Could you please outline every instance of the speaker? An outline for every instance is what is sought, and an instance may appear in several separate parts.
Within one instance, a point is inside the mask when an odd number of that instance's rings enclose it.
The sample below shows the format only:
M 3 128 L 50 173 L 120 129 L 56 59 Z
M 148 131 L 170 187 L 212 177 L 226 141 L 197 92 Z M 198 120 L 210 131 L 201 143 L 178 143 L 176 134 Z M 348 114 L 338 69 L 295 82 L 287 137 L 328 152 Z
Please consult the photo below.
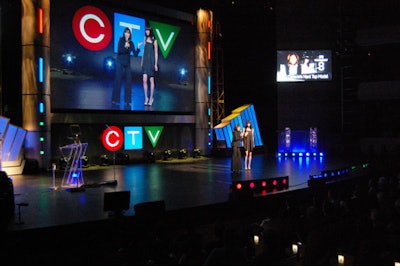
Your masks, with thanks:
M 129 209 L 130 205 L 130 191 L 117 191 L 115 192 L 105 192 L 104 195 L 103 210 L 106 211 L 117 213 L 121 213 L 125 210 Z
M 5 171 L 0 171 L 0 216 L 7 215 L 3 217 L 10 217 L 14 214 L 15 208 L 14 188 L 12 179 L 10 178 L 9 177 Z

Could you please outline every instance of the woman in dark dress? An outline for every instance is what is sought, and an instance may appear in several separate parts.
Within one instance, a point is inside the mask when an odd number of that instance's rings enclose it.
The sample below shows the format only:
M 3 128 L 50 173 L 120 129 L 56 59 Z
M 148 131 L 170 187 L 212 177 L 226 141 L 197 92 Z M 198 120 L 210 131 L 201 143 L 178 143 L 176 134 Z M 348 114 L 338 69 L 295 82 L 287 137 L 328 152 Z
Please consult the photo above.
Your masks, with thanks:
M 234 173 L 239 173 L 241 170 L 242 166 L 241 157 L 240 144 L 242 140 L 242 136 L 241 129 L 240 125 L 236 125 L 235 128 L 234 132 L 233 130 L 232 149 L 232 154 L 231 167 L 231 171 Z
M 154 81 L 155 74 L 158 70 L 158 44 L 152 31 L 151 27 L 146 27 L 144 41 L 144 49 L 142 57 L 141 63 L 143 74 L 144 101 L 144 105 L 153 105 L 154 96 L 155 80 Z M 150 82 L 150 97 L 148 97 L 149 84 Z
M 242 134 L 243 134 L 243 144 L 245 152 L 245 161 L 244 159 L 245 164 L 245 168 L 246 170 L 250 170 L 251 169 L 252 155 L 253 150 L 255 146 L 254 137 L 254 130 L 253 128 L 250 120 L 247 120 L 246 125 Z

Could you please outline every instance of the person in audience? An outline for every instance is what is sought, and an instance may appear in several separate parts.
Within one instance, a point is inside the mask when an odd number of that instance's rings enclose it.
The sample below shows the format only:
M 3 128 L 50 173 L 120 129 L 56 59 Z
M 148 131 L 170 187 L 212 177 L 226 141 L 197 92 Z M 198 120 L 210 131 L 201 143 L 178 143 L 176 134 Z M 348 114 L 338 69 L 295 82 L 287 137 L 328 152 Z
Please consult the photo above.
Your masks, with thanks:
M 208 255 L 204 262 L 203 266 L 248 266 L 248 260 L 245 246 L 236 227 L 229 226 L 224 230 L 223 241 L 224 245 L 221 247 L 217 247 L 212 250 Z

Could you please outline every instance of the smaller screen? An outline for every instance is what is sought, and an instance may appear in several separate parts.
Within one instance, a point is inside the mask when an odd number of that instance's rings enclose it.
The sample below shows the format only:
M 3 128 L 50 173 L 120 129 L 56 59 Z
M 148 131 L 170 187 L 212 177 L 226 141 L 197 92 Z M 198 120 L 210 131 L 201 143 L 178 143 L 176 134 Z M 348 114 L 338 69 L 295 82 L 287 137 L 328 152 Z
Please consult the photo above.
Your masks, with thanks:
M 277 82 L 302 82 L 307 81 L 328 80 L 332 80 L 332 58 L 330 50 L 277 50 Z

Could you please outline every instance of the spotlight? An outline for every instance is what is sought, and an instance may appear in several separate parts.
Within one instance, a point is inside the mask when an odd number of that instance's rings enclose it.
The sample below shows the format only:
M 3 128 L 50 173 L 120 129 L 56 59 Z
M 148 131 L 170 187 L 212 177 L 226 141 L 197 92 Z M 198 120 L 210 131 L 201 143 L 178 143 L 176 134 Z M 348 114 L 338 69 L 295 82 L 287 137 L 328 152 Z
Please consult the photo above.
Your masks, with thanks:
M 169 148 L 168 150 L 165 150 L 164 153 L 164 158 L 163 156 L 164 160 L 171 160 L 172 158 L 172 152 Z
M 250 190 L 256 192 L 260 192 L 264 193 L 265 192 L 285 190 L 288 189 L 289 185 L 289 177 L 287 176 L 281 176 L 283 177 L 270 178 L 254 180 L 248 180 L 234 181 L 231 186 L 233 192 L 241 190 Z
M 154 152 L 145 152 L 144 157 L 144 161 L 147 163 L 154 163 L 156 161 Z
M 103 66 L 106 71 L 113 71 L 115 68 L 115 59 L 113 57 L 109 56 L 104 59 Z
M 201 150 L 197 148 L 196 147 L 193 151 L 193 157 L 196 158 L 201 157 Z
M 189 156 L 188 155 L 187 149 L 184 148 L 179 150 L 179 154 L 178 158 L 181 159 L 185 159 Z
M 116 158 L 116 163 L 121 165 L 125 165 L 129 163 L 129 159 L 130 159 L 129 155 L 125 153 L 117 153 Z
M 70 53 L 66 53 L 62 55 L 64 61 L 66 65 L 70 65 L 74 63 L 74 61 L 76 58 L 76 56 L 75 56 Z
M 89 160 L 88 156 L 84 155 L 86 156 L 82 156 L 82 167 L 86 168 L 89 167 Z
M 109 165 L 109 158 L 107 154 L 104 154 L 100 156 L 100 164 L 101 166 L 105 166 Z
M 63 170 L 66 169 L 68 162 L 68 158 L 66 157 L 61 157 L 59 160 L 59 169 Z
M 182 85 L 186 85 L 188 84 L 187 73 L 187 69 L 183 68 L 182 67 L 179 71 L 179 83 Z

